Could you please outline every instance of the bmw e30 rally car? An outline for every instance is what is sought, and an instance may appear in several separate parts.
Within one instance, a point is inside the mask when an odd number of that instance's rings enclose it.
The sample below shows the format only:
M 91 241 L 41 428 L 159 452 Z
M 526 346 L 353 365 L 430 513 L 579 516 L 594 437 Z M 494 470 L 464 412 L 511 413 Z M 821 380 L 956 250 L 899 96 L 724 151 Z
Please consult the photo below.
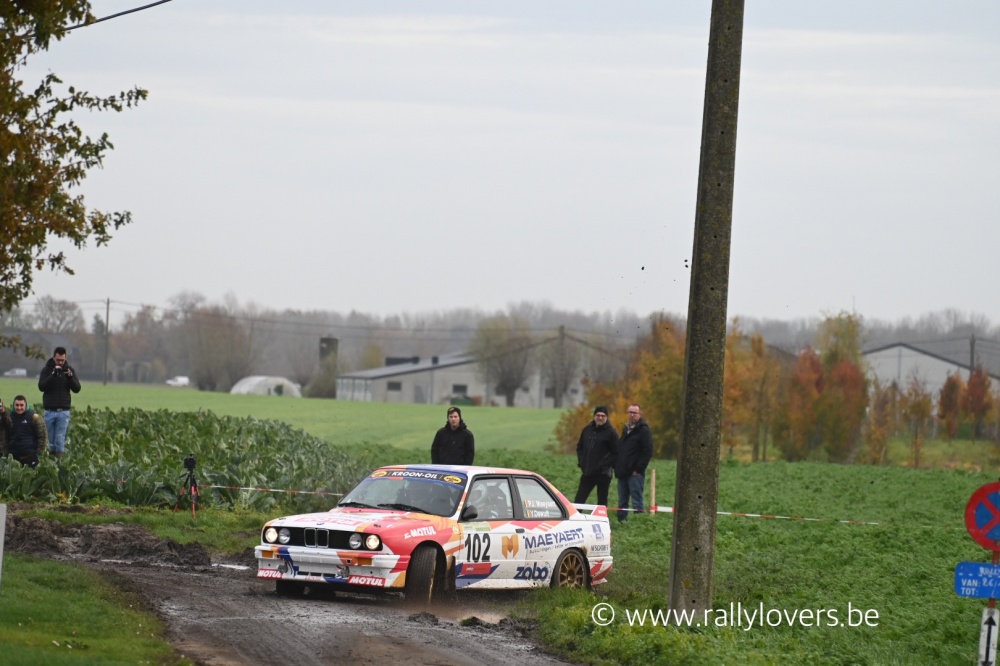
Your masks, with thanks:
M 329 512 L 286 516 L 265 523 L 255 554 L 258 561 L 257 577 L 275 579 L 277 594 L 299 594 L 307 586 L 322 585 L 349 591 L 399 590 L 409 598 L 428 603 L 436 592 L 468 588 L 526 588 L 540 586 L 586 587 L 604 582 L 612 567 L 611 534 L 606 508 L 598 505 L 591 514 L 574 505 L 537 473 L 513 469 L 436 465 L 407 465 L 380 468 L 369 474 Z

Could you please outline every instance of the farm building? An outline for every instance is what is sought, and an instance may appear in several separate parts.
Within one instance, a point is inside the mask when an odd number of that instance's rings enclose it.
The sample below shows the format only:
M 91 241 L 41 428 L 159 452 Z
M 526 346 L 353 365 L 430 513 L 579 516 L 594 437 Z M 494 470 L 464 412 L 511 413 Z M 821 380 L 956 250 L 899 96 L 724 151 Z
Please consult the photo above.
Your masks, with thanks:
M 880 346 L 863 352 L 863 356 L 872 375 L 884 386 L 894 382 L 904 391 L 912 376 L 924 381 L 927 390 L 932 396 L 936 396 L 950 374 L 958 373 L 964 382 L 968 380 L 971 370 L 980 365 L 987 371 L 993 382 L 1000 382 L 1000 343 L 968 337 L 916 342 L 901 342 Z
M 428 357 L 391 360 L 383 367 L 342 374 L 337 380 L 337 398 L 341 400 L 427 404 L 480 404 L 505 405 L 505 399 L 480 376 L 474 357 L 464 353 Z M 536 371 L 516 393 L 515 407 L 553 407 L 552 388 L 546 388 L 540 374 Z M 570 383 L 563 404 L 571 407 L 580 404 L 585 396 L 578 375 Z

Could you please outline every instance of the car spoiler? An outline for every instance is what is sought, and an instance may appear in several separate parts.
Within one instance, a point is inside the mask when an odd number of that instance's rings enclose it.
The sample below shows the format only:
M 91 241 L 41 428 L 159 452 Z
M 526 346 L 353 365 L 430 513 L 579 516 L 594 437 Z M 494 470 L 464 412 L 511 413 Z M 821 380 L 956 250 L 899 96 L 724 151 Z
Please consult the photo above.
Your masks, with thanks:
M 600 518 L 608 518 L 607 507 L 603 505 L 587 504 L 581 504 L 573 503 L 571 504 L 578 512 Z

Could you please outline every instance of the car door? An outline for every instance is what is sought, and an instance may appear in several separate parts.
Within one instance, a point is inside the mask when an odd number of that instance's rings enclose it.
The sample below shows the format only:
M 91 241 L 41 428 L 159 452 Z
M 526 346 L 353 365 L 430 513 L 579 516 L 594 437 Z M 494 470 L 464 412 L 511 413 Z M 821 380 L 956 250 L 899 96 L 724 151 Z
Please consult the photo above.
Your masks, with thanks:
M 509 477 L 504 475 L 476 476 L 470 484 L 463 515 L 468 507 L 475 507 L 478 516 L 470 520 L 462 520 L 463 541 L 456 557 L 456 587 L 476 586 L 481 587 L 506 587 L 519 586 L 516 575 L 523 569 L 524 552 L 521 541 L 524 528 L 514 524 L 514 501 Z
M 524 527 L 526 531 L 521 537 L 524 553 L 523 569 L 519 574 L 535 585 L 547 585 L 551 580 L 556 560 L 563 551 L 574 546 L 582 546 L 584 542 L 583 530 L 580 524 L 566 520 L 567 514 L 563 505 L 545 484 L 534 476 L 514 476 L 517 503 L 515 510 L 518 524 Z

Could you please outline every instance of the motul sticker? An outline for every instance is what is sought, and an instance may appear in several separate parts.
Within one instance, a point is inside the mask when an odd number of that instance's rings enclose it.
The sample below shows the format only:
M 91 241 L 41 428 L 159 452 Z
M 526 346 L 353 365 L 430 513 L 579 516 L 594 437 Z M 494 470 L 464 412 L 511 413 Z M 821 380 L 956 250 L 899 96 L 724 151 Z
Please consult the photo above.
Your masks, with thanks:
M 257 578 L 274 579 L 279 579 L 283 576 L 282 572 L 276 569 L 259 569 L 257 573 Z
M 357 585 L 362 585 L 380 587 L 385 587 L 385 579 L 379 577 L 367 576 L 351 575 L 348 579 L 348 584 Z

